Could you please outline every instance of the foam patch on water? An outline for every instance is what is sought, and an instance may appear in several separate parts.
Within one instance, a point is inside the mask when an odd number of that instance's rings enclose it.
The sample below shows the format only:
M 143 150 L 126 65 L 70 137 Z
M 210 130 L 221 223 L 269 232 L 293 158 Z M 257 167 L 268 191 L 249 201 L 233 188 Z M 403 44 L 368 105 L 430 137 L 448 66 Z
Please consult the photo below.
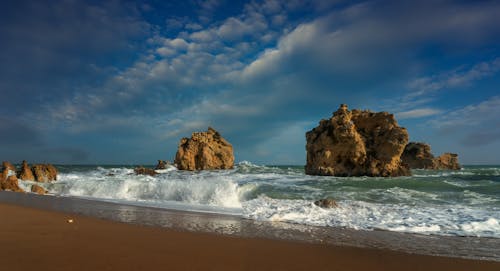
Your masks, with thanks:
M 260 197 L 243 204 L 245 217 L 258 220 L 287 222 L 320 226 L 330 226 L 369 230 L 377 229 L 404 232 L 431 234 L 439 234 L 473 236 L 483 236 L 496 237 L 500 236 L 500 228 L 498 224 L 499 217 L 491 217 L 485 222 L 469 222 L 470 220 L 479 219 L 492 212 L 500 216 L 498 210 L 485 210 L 456 206 L 412 206 L 396 204 L 378 204 L 356 201 L 347 201 L 339 202 L 339 208 L 325 209 L 314 205 L 312 201 L 300 200 L 278 200 L 265 197 Z

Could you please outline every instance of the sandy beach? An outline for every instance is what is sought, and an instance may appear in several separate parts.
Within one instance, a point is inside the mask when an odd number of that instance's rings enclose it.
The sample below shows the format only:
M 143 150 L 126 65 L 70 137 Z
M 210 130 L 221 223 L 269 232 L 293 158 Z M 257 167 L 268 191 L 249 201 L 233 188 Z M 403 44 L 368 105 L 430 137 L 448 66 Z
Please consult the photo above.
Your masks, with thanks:
M 116 222 L 72 214 L 44 210 L 4 203 L 0 203 L 0 253 L 2 257 L 2 270 L 189 270 L 500 270 L 500 262 L 494 262 L 408 254 L 380 249 L 368 249 L 304 243 L 281 240 L 270 240 L 255 238 L 240 238 L 204 233 L 183 232 L 165 228 L 142 226 Z

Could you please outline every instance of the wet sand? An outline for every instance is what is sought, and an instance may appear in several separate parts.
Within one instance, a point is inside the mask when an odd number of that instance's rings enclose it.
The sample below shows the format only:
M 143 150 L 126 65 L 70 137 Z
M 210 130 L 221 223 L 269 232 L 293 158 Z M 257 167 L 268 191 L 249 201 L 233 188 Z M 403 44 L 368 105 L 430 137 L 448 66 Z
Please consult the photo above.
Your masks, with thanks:
M 0 203 L 0 270 L 7 270 L 500 270 L 500 262 L 494 262 L 409 254 L 380 249 L 359 248 L 266 239 L 233 237 L 215 234 L 177 231 L 172 229 L 128 224 L 60 212 L 43 210 L 10 204 Z M 68 223 L 68 219 L 73 219 L 73 223 Z

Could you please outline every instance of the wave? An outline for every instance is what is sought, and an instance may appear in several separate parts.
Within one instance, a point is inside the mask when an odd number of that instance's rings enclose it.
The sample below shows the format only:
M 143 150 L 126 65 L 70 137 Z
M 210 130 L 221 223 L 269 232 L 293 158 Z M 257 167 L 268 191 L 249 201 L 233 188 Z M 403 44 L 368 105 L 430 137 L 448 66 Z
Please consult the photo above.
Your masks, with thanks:
M 359 177 L 345 178 L 305 175 L 303 167 L 258 165 L 245 161 L 237 164 L 233 170 L 189 172 L 176 170 L 173 166 L 162 170 L 155 176 L 135 175 L 133 169 L 128 167 L 66 168 L 55 183 L 39 183 L 53 195 L 90 198 L 100 200 L 125 202 L 131 204 L 197 211 L 205 211 L 234 214 L 257 220 L 278 221 L 321 226 L 343 227 L 370 230 L 374 229 L 431 234 L 447 234 L 473 236 L 487 236 L 500 238 L 500 230 L 495 222 L 500 221 L 500 196 L 496 188 L 499 184 L 495 178 L 481 173 L 493 174 L 495 168 L 479 169 L 475 168 L 463 170 L 477 171 L 479 175 L 460 174 L 436 177 L 433 171 L 418 171 L 422 177 L 380 178 Z M 314 200 L 325 197 L 333 197 L 339 202 L 340 208 L 334 209 L 324 209 L 314 205 Z M 20 185 L 27 191 L 34 182 L 20 181 Z
M 402 232 L 449 235 L 496 237 L 500 237 L 500 228 L 498 224 L 500 217 L 492 217 L 491 214 L 499 214 L 498 209 L 491 210 L 450 205 L 446 206 L 412 206 L 397 204 L 378 204 L 359 201 L 339 201 L 339 208 L 326 209 L 316 206 L 312 201 L 302 200 L 278 200 L 263 196 L 244 203 L 244 216 L 250 219 L 266 221 L 275 221 L 296 223 L 317 226 L 324 226 L 343 227 L 355 229 L 372 230 L 377 229 Z

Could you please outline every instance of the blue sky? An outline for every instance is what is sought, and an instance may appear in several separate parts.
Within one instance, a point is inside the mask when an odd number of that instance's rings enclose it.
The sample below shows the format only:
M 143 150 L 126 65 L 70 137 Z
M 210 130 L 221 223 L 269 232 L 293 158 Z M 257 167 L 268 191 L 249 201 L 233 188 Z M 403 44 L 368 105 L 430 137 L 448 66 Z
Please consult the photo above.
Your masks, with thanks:
M 435 154 L 447 151 L 458 153 L 464 164 L 500 164 L 500 3 L 496 1 L 281 1 L 277 0 L 257 1 L 202 0 L 172 1 L 65 1 L 12 1 L 0 5 L 0 159 L 16 162 L 24 159 L 37 162 L 99 164 L 151 164 L 158 159 L 173 159 L 180 138 L 212 126 L 234 145 L 236 161 L 246 160 L 261 164 L 305 164 L 305 132 L 316 126 L 320 119 L 330 117 L 340 103 L 347 103 L 349 107 L 394 113 L 399 123 L 409 130 L 410 140 L 430 143 Z

